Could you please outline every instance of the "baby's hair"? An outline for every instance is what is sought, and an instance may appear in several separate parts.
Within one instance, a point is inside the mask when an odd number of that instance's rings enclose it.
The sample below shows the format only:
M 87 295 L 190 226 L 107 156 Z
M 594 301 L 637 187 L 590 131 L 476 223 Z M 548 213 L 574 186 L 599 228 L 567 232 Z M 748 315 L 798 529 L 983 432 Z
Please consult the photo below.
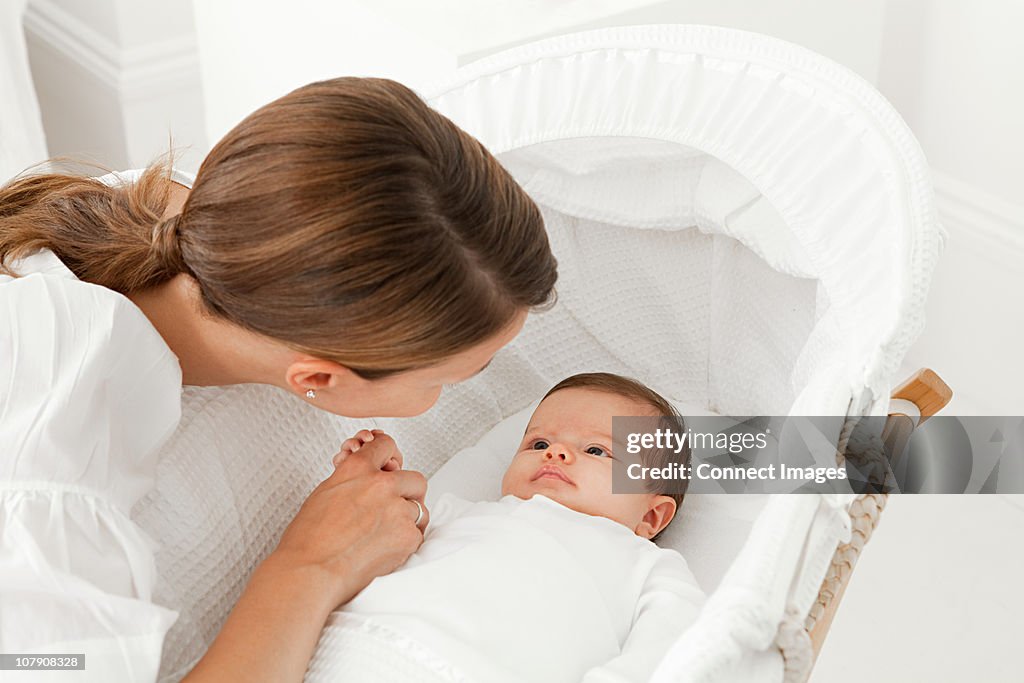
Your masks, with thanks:
M 645 385 L 633 379 L 610 373 L 579 373 L 561 380 L 545 394 L 544 399 L 557 391 L 573 388 L 581 388 L 601 391 L 645 403 L 654 408 L 661 417 L 660 429 L 669 429 L 676 433 L 686 433 L 686 427 L 683 418 L 669 401 Z M 644 460 L 643 465 L 650 467 L 663 467 L 671 462 L 689 465 L 691 452 L 688 440 L 682 451 L 676 454 L 669 449 L 644 449 L 642 457 Z M 649 492 L 668 496 L 675 500 L 678 509 L 682 504 L 685 494 L 686 480 L 676 482 L 671 492 L 658 489 L 659 480 L 644 479 Z

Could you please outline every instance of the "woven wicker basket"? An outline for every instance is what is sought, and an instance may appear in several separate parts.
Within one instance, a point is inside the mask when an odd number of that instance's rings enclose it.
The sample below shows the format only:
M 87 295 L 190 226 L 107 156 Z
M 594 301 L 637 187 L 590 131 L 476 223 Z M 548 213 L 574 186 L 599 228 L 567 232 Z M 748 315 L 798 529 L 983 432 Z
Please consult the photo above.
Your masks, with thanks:
M 824 641 L 861 553 L 876 527 L 888 500 L 888 493 L 870 493 L 857 496 L 850 505 L 851 541 L 837 548 L 815 600 L 804 620 L 802 627 L 783 640 L 785 644 L 781 647 L 786 665 L 785 681 L 801 683 L 808 679 L 815 660 L 820 653 Z M 952 397 L 952 391 L 931 369 L 922 369 L 893 391 L 893 398 L 908 401 L 918 407 L 920 414 L 907 429 L 907 415 L 900 413 L 891 413 L 890 422 L 903 422 L 907 433 L 944 407 Z M 837 462 L 843 465 L 845 448 L 841 447 L 837 452 Z

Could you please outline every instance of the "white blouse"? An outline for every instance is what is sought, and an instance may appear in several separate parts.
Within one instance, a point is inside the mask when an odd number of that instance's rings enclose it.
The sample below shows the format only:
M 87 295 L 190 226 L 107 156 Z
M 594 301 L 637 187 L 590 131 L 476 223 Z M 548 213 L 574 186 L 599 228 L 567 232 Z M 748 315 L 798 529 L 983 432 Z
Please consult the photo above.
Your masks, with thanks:
M 180 420 L 182 376 L 178 361 L 148 319 L 129 299 L 107 288 L 80 281 L 52 252 L 43 250 L 10 266 L 22 277 L 0 276 L 0 615 L 0 653 L 85 654 L 85 672 L 3 672 L 13 680 L 42 680 L 155 681 L 164 637 L 178 613 L 151 601 L 156 575 L 154 544 L 128 517 L 132 506 L 154 486 L 157 453 Z

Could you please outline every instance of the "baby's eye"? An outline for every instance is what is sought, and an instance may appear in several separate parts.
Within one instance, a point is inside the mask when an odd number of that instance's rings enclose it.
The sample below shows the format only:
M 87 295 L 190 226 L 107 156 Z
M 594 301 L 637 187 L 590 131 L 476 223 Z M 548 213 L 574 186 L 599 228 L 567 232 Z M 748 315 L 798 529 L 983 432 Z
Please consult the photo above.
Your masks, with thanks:
M 602 448 L 603 447 L 597 446 L 591 446 L 586 449 L 586 453 L 597 456 L 602 457 L 610 456 L 611 455 Z
M 540 450 L 547 449 L 549 446 L 548 442 L 541 440 L 536 440 L 532 443 L 531 448 L 535 450 Z

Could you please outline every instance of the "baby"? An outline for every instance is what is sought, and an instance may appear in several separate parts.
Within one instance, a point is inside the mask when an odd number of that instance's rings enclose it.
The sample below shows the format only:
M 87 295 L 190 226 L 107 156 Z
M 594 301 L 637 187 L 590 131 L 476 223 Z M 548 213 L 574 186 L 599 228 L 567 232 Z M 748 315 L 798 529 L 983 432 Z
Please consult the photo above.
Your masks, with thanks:
M 671 522 L 684 495 L 656 493 L 612 493 L 612 461 L 616 456 L 611 431 L 613 416 L 663 416 L 680 421 L 671 405 L 650 389 L 630 379 L 603 373 L 570 376 L 551 389 L 534 412 L 518 450 L 504 476 L 500 501 L 472 503 L 445 493 L 433 508 L 423 544 L 398 571 L 375 579 L 355 598 L 330 616 L 306 680 L 353 680 L 478 681 L 482 683 L 608 682 L 647 681 L 670 645 L 695 619 L 705 599 L 681 555 L 650 542 Z

